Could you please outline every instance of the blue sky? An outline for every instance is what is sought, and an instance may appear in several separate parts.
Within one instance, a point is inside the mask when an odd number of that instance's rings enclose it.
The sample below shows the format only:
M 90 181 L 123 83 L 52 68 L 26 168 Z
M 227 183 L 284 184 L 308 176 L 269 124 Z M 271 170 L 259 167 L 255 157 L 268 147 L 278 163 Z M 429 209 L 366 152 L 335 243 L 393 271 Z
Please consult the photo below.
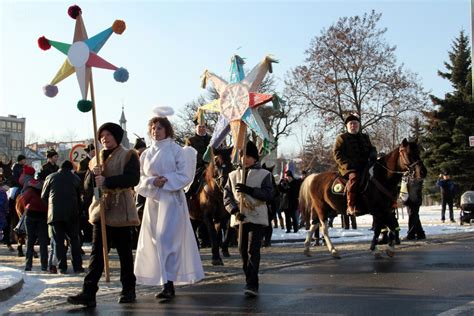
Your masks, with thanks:
M 446 81 L 437 76 L 437 70 L 442 69 L 452 42 L 463 28 L 470 35 L 470 4 L 469 0 L 422 1 L 191 1 L 32 1 L 8 0 L 0 2 L 0 115 L 13 114 L 27 118 L 27 135 L 33 132 L 42 138 L 63 139 L 73 131 L 79 138 L 92 137 L 92 115 L 79 112 L 75 104 L 82 97 L 74 74 L 58 84 L 59 94 L 53 99 L 43 96 L 42 87 L 50 82 L 65 59 L 65 55 L 54 49 L 43 51 L 37 47 L 37 38 L 43 35 L 52 40 L 71 43 L 74 30 L 74 21 L 67 14 L 67 8 L 74 3 L 81 7 L 88 35 L 92 36 L 110 27 L 115 19 L 123 19 L 127 24 L 127 29 L 121 36 L 113 34 L 99 54 L 114 65 L 126 67 L 130 73 L 130 80 L 123 84 L 115 82 L 112 70 L 93 69 L 98 124 L 108 121 L 118 121 L 124 103 L 129 133 L 145 134 L 147 122 L 151 115 L 151 108 L 158 105 L 173 106 L 178 113 L 184 104 L 196 98 L 204 92 L 200 87 L 200 75 L 207 69 L 228 78 L 230 56 L 236 53 L 246 58 L 247 68 L 251 68 L 270 52 L 281 61 L 274 66 L 274 73 L 280 85 L 289 70 L 302 63 L 312 38 L 343 16 L 361 15 L 372 10 L 383 13 L 379 26 L 388 28 L 385 38 L 391 44 L 397 46 L 396 55 L 400 64 L 419 75 L 425 89 L 439 96 L 452 89 Z M 286 151 L 291 151 L 293 145 L 287 140 L 282 147 Z

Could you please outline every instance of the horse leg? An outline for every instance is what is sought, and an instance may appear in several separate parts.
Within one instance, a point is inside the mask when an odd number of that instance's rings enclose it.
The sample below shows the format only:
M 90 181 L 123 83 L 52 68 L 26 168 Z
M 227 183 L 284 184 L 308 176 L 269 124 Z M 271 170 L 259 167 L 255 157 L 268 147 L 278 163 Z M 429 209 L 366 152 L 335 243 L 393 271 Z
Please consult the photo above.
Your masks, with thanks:
M 387 216 L 387 225 L 390 230 L 388 234 L 388 241 L 387 248 L 385 252 L 389 257 L 393 257 L 395 254 L 396 234 L 398 226 L 398 222 L 396 218 L 394 213 L 393 213 Z
M 374 227 L 373 234 L 373 238 L 371 242 L 370 249 L 375 258 L 381 258 L 382 255 L 380 251 L 377 246 L 378 245 L 378 241 L 382 228 L 383 225 L 378 217 L 374 216 L 373 217 L 373 229 Z
M 311 224 L 310 229 L 307 231 L 307 235 L 304 244 L 304 254 L 307 256 L 311 256 L 310 253 L 310 248 L 313 234 L 319 226 L 319 223 L 315 224 Z
M 205 216 L 204 221 L 206 227 L 209 234 L 209 237 L 211 245 L 212 253 L 212 257 L 211 261 L 212 265 L 223 265 L 223 262 L 220 256 L 219 249 L 219 243 L 217 237 L 217 233 L 212 219 L 207 216 Z
M 329 236 L 328 230 L 328 226 L 327 219 L 324 221 L 320 220 L 320 222 L 323 234 L 324 239 L 328 249 L 331 254 L 333 258 L 340 259 L 340 256 L 338 252 L 333 245 L 331 240 Z

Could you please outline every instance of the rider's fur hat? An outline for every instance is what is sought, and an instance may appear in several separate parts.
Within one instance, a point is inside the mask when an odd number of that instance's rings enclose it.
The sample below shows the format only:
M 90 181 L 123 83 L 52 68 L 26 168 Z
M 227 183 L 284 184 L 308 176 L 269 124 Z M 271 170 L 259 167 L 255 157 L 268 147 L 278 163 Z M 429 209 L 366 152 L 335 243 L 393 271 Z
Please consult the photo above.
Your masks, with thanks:
M 354 120 L 359 122 L 360 124 L 360 117 L 356 114 L 355 114 L 352 113 L 348 115 L 344 121 L 344 124 L 346 124 L 351 121 L 355 121 Z

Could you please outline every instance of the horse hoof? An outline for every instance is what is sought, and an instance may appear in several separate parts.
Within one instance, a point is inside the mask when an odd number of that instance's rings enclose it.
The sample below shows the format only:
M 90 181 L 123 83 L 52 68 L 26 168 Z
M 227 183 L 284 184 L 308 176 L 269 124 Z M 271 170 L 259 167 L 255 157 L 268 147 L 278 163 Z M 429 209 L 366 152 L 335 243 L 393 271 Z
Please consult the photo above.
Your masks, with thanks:
M 226 257 L 230 257 L 231 256 L 229 252 L 230 251 L 222 251 L 223 256 Z
M 310 251 L 307 247 L 304 251 L 304 255 L 308 256 L 306 257 L 311 257 Z
M 223 259 L 218 258 L 220 259 L 212 259 L 212 265 L 215 266 L 223 266 L 224 264 L 222 260 Z
M 334 251 L 331 251 L 331 254 L 334 259 L 341 259 L 340 255 L 339 254 L 336 250 L 332 250 Z

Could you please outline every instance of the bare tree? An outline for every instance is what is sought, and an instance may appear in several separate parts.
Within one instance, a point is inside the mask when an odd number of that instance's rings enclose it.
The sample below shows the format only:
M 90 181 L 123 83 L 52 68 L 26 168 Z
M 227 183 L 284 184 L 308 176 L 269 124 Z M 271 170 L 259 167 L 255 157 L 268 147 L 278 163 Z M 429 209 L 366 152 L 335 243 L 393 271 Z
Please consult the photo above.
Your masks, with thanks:
M 374 130 L 378 126 L 387 124 L 391 125 L 403 115 L 409 112 L 420 111 L 427 105 L 427 96 L 418 82 L 417 75 L 404 69 L 403 65 L 397 65 L 395 54 L 395 46 L 390 46 L 383 37 L 387 29 L 380 29 L 377 25 L 382 15 L 373 11 L 362 16 L 346 17 L 341 18 L 334 24 L 313 39 L 306 53 L 307 57 L 304 64 L 293 69 L 286 80 L 286 95 L 304 108 L 315 112 L 325 124 L 331 126 L 336 130 L 342 127 L 345 116 L 349 113 L 356 113 L 361 117 L 362 129 Z

